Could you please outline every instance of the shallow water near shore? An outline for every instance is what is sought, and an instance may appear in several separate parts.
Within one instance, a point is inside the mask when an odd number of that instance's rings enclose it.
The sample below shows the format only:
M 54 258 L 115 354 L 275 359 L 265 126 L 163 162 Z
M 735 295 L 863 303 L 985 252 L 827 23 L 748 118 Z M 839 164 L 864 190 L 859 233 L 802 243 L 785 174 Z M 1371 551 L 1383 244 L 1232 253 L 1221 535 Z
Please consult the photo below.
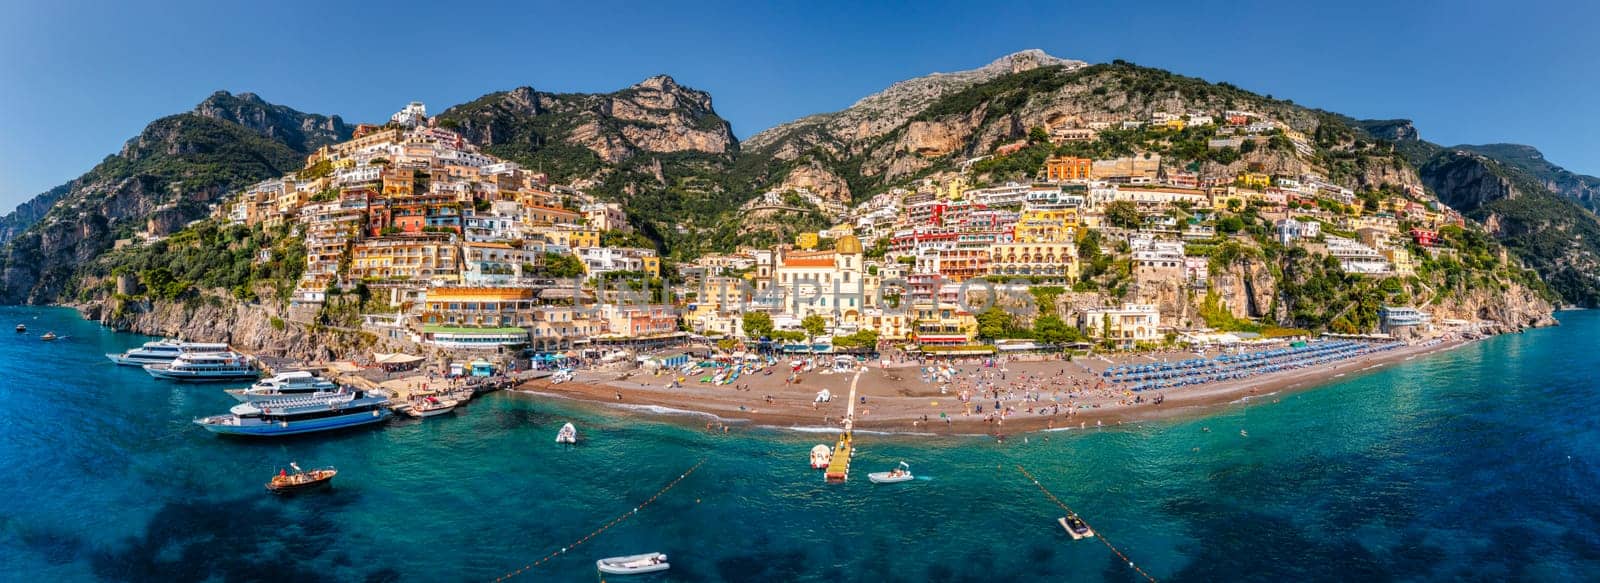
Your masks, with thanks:
M 1138 580 L 1139 576 L 1097 540 L 1072 541 L 1054 524 L 1061 511 L 1015 469 L 1022 464 L 1144 570 L 1162 580 L 1600 580 L 1600 416 L 1600 312 L 1565 312 L 1560 327 L 1503 336 L 1342 378 L 1322 388 L 1254 399 L 1204 417 L 1097 429 L 1016 435 L 1002 445 L 980 437 L 862 435 L 849 484 L 827 485 L 806 465 L 808 449 L 829 435 L 743 427 L 724 437 L 638 411 L 603 409 L 539 395 L 498 392 L 442 418 L 397 421 L 382 428 L 280 441 L 220 439 L 189 423 L 193 417 L 222 412 L 234 402 L 219 387 L 156 382 L 138 369 L 113 366 L 102 357 L 148 339 L 105 330 L 65 309 L 0 308 L 0 325 L 28 324 L 30 334 L 0 337 L 0 568 L 6 580 L 190 581 L 199 580 L 486 581 L 569 545 L 641 503 L 703 458 L 706 464 L 639 513 L 516 579 L 593 581 L 596 558 L 658 550 L 671 555 L 672 571 L 635 581 L 840 581 Z M 331 490 L 288 498 L 267 495 L 262 483 L 290 461 L 341 469 Z M 923 480 L 875 487 L 863 474 L 888 469 L 902 459 Z M 574 449 L 552 443 L 558 427 L 569 420 L 578 426 L 584 442 Z M 47 329 L 66 337 L 54 344 L 38 341 Z

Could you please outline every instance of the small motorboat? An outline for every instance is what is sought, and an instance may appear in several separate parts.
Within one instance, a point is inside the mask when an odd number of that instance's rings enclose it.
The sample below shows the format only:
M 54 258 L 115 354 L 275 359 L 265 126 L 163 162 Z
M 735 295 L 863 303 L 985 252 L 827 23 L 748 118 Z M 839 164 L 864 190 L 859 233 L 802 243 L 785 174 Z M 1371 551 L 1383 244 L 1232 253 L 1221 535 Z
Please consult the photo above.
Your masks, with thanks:
M 667 555 L 660 553 L 647 553 L 637 555 L 617 557 L 596 560 L 596 567 L 601 573 L 619 575 L 641 574 L 664 571 L 670 568 Z
M 1095 536 L 1094 532 L 1090 529 L 1088 525 L 1075 514 L 1069 514 L 1069 515 L 1058 519 L 1058 522 L 1069 535 L 1075 540 L 1079 540 Z
M 570 422 L 563 425 L 555 439 L 556 443 L 561 444 L 575 444 L 577 441 L 577 431 L 574 425 Z
M 443 414 L 451 411 L 458 406 L 457 400 L 445 398 L 443 399 L 436 397 L 427 397 L 421 401 L 410 406 L 406 411 L 407 414 L 416 418 L 424 418 Z
M 20 323 L 15 326 L 15 331 L 19 333 L 26 333 L 27 329 L 26 325 Z
M 266 488 L 273 493 L 289 493 L 321 487 L 330 484 L 333 477 L 337 474 L 337 470 L 332 467 L 315 469 L 308 471 L 302 470 L 296 463 L 291 462 L 290 467 L 294 472 L 282 470 L 266 484 Z
M 810 464 L 813 469 L 824 469 L 828 467 L 831 462 L 832 453 L 828 446 L 822 444 L 818 444 L 811 449 L 810 458 Z
M 44 341 L 52 341 L 57 340 L 58 337 L 52 332 L 46 332 L 43 336 L 39 337 Z
M 897 468 L 886 472 L 869 473 L 868 476 L 869 481 L 879 484 L 889 484 L 910 481 L 915 479 L 909 470 L 909 465 L 902 461 Z

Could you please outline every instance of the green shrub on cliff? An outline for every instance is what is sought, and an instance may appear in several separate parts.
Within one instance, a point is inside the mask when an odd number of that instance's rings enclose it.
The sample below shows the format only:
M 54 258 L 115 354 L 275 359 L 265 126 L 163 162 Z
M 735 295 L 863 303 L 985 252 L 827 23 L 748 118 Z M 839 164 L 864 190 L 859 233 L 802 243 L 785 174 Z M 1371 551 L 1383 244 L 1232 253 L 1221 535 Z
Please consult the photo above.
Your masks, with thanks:
M 197 288 L 226 290 L 236 298 L 247 301 L 257 299 L 256 288 L 262 285 L 270 285 L 281 300 L 288 297 L 305 266 L 305 248 L 302 240 L 283 229 L 268 231 L 260 227 L 224 226 L 206 220 L 185 229 L 164 240 L 117 250 L 104 255 L 84 269 L 90 276 L 105 277 L 117 273 L 136 273 L 148 296 L 154 299 L 174 300 Z M 92 295 L 103 296 L 104 290 L 89 289 Z

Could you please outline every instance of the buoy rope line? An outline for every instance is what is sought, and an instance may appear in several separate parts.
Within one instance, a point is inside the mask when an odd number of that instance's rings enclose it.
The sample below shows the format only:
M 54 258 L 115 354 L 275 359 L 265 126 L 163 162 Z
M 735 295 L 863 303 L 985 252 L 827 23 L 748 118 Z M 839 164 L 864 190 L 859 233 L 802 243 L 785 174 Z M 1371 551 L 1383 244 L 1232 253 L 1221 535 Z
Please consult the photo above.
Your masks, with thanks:
M 1088 525 L 1087 520 L 1083 523 L 1092 530 L 1095 538 L 1101 542 L 1122 560 L 1132 569 L 1150 582 L 1155 583 L 1156 579 L 1134 563 L 1130 558 L 1105 538 L 1101 532 Z M 1056 496 L 1052 493 L 1034 476 L 1020 464 L 1015 467 L 1026 477 L 1050 500 L 1064 510 L 1071 516 L 1076 516 L 1082 521 L 1083 517 L 1071 509 Z
M 635 515 L 641 510 L 653 503 L 693 473 L 706 462 L 706 457 L 702 459 L 643 502 L 630 510 L 618 516 L 597 529 L 570 544 L 550 553 L 531 563 L 494 579 L 496 583 L 522 574 L 578 547 L 616 525 Z

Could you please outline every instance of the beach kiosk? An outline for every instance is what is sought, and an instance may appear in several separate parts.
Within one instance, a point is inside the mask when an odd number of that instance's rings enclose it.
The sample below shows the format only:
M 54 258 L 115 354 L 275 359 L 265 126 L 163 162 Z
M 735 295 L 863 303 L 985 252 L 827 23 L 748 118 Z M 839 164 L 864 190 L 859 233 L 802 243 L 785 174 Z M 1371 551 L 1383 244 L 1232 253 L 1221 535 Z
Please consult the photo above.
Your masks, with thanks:
M 488 377 L 494 375 L 494 364 L 482 359 L 472 361 L 469 365 L 471 377 Z
M 686 365 L 690 362 L 690 354 L 686 353 L 679 353 L 675 354 L 650 357 L 643 359 L 642 366 L 648 370 L 667 370 L 680 368 Z

